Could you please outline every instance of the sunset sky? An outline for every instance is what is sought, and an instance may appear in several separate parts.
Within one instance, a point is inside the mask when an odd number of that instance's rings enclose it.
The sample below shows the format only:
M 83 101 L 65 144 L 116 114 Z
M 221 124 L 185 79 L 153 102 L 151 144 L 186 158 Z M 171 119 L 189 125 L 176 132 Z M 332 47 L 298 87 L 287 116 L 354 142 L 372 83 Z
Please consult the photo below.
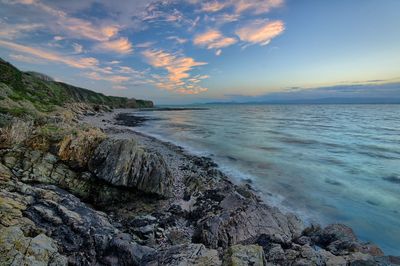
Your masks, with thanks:
M 0 0 L 0 57 L 25 70 L 32 70 L 44 73 L 60 81 L 112 95 L 151 99 L 160 104 L 234 100 L 238 98 L 255 97 L 298 90 L 321 93 L 321 88 L 328 88 L 331 94 L 339 93 L 331 88 L 339 88 L 340 93 L 350 87 L 357 86 L 359 94 L 379 96 L 381 86 L 383 95 L 400 97 L 400 64 L 400 1 L 396 0 L 219 0 L 211 1 L 189 0 L 165 0 L 161 1 L 143 0 L 122 1 L 78 0 Z

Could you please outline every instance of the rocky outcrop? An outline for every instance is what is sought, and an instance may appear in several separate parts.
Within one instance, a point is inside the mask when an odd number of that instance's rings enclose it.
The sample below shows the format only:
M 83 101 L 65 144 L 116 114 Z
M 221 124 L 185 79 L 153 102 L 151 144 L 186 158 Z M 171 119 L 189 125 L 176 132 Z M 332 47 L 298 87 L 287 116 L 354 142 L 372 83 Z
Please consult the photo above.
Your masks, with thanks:
M 288 243 L 294 238 L 300 236 L 303 229 L 303 223 L 294 215 L 285 215 L 276 208 L 270 207 L 262 203 L 260 199 L 256 197 L 249 187 L 241 187 L 235 186 L 226 180 L 212 185 L 213 189 L 207 189 L 197 199 L 193 209 L 190 215 L 196 220 L 196 229 L 195 240 L 204 244 L 208 247 L 217 248 L 219 247 L 226 248 L 233 245 L 247 243 L 254 243 L 258 236 L 265 235 L 282 243 Z
M 143 192 L 155 194 L 162 197 L 166 197 L 170 196 L 174 180 L 163 158 L 157 153 L 148 153 L 133 140 L 118 140 L 110 139 L 101 143 L 95 151 L 93 156 L 89 162 L 89 169 L 96 177 L 109 183 L 115 186 L 119 186 L 133 188 Z
M 249 184 L 234 185 L 217 167 L 211 159 L 189 155 L 171 144 L 154 143 L 154 139 L 136 135 L 142 145 L 150 142 L 151 146 L 141 147 L 135 139 L 109 139 L 97 138 L 90 131 L 87 136 L 71 135 L 64 139 L 62 148 L 55 151 L 51 149 L 32 150 L 32 146 L 19 145 L 9 149 L 0 149 L 0 265 L 217 265 L 393 265 L 400 264 L 399 258 L 387 256 L 375 245 L 360 242 L 349 227 L 337 224 L 325 227 L 313 226 L 306 228 L 297 217 L 265 204 Z M 125 133 L 120 129 L 119 134 Z
M 52 265 L 91 265 L 99 264 L 108 265 L 139 265 L 143 257 L 154 253 L 153 249 L 139 245 L 132 240 L 131 236 L 122 233 L 110 223 L 109 218 L 103 213 L 91 209 L 74 196 L 53 186 L 37 185 L 29 185 L 13 180 L 1 183 L 0 200 L 0 214 L 2 222 L 0 226 L 0 264 L 21 265 Z

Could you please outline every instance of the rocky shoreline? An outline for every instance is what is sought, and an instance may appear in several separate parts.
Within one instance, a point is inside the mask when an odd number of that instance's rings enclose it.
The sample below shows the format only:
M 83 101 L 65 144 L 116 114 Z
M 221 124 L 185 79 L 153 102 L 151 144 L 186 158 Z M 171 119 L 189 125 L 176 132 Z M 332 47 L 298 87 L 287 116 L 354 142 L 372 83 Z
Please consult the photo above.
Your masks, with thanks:
M 216 164 L 208 158 L 193 156 L 179 147 L 133 131 L 125 125 L 132 126 L 133 120 L 122 114 L 116 122 L 115 115 L 128 113 L 132 110 L 125 109 L 112 112 L 83 112 L 78 123 L 100 129 L 102 134 L 74 133 L 63 139 L 60 145 L 46 149 L 35 149 L 30 146 L 4 147 L 0 149 L 0 265 L 400 265 L 400 257 L 386 256 L 376 245 L 360 242 L 350 228 L 340 224 L 330 225 L 324 228 L 314 225 L 308 228 L 294 215 L 281 212 L 278 208 L 269 206 L 260 199 L 249 183 L 235 184 L 217 168 Z

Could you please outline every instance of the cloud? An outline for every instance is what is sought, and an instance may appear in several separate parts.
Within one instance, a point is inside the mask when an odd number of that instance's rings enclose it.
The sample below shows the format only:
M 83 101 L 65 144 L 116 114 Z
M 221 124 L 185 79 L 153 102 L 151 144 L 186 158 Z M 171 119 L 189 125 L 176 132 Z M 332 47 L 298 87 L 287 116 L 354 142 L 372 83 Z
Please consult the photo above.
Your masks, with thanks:
M 11 40 L 15 39 L 18 37 L 20 37 L 25 34 L 39 29 L 44 27 L 43 25 L 38 23 L 24 24 L 14 24 L 12 25 L 7 23 L 0 19 L 0 37 L 5 38 Z
M 271 21 L 256 20 L 240 28 L 235 32 L 239 36 L 240 40 L 253 44 L 267 45 L 271 40 L 282 33 L 285 29 L 284 23 L 281 20 Z
M 97 49 L 100 50 L 108 52 L 110 51 L 119 53 L 120 54 L 129 54 L 133 52 L 133 48 L 132 45 L 128 39 L 123 37 L 116 40 L 115 40 L 104 42 L 101 43 L 96 46 Z
M 15 1 L 11 3 L 17 4 L 21 4 L 36 8 L 42 11 L 44 16 L 48 15 L 53 18 L 53 23 L 49 24 L 48 26 L 57 32 L 61 29 L 62 30 L 67 32 L 75 37 L 87 38 L 88 39 L 100 41 L 106 41 L 113 36 L 118 32 L 118 28 L 115 26 L 109 26 L 101 27 L 93 25 L 91 22 L 83 19 L 68 16 L 67 13 L 59 9 L 55 8 L 40 1 L 36 0 L 27 1 L 23 0 Z
M 121 54 L 128 54 L 132 52 L 132 45 L 127 38 L 117 37 L 122 27 L 116 24 L 111 24 L 104 22 L 100 22 L 99 25 L 87 20 L 70 16 L 64 11 L 44 3 L 38 0 L 34 0 L 30 1 L 26 0 L 11 1 L 10 3 L 27 5 L 32 8 L 36 8 L 42 12 L 40 19 L 47 21 L 48 28 L 53 32 L 58 34 L 61 32 L 73 38 L 84 39 L 100 42 L 97 47 L 103 50 L 120 53 Z M 54 37 L 56 41 L 62 40 L 65 37 L 58 36 Z M 32 30 L 31 27 L 26 29 Z M 17 32 L 18 28 L 15 29 Z
M 149 48 L 155 44 L 155 42 L 144 42 L 142 43 L 136 44 L 135 47 L 140 48 Z
M 160 68 L 164 69 L 168 72 L 167 76 L 153 75 L 153 83 L 159 88 L 180 93 L 194 94 L 206 91 L 207 89 L 200 86 L 195 82 L 189 80 L 190 76 L 189 72 L 195 67 L 200 66 L 208 64 L 204 62 L 196 62 L 193 58 L 180 55 L 174 54 L 169 53 L 162 50 L 147 50 L 142 53 L 148 63 L 152 66 L 156 68 Z
M 202 4 L 201 10 L 205 12 L 216 12 L 221 10 L 226 7 L 226 3 L 215 1 L 210 1 L 212 2 L 207 2 Z
M 73 43 L 72 46 L 74 50 L 75 54 L 79 54 L 83 52 L 83 46 L 77 43 Z
M 92 68 L 96 67 L 99 63 L 97 59 L 92 57 L 74 58 L 55 53 L 41 50 L 41 49 L 31 47 L 18 44 L 11 42 L 0 40 L 0 46 L 2 46 L 12 50 L 28 54 L 35 57 L 49 61 L 66 64 L 67 65 L 76 68 Z
M 38 62 L 38 60 L 32 57 L 20 54 L 10 54 L 10 56 L 9 56 L 12 60 L 28 63 L 34 63 L 36 64 L 41 62 Z
M 125 86 L 119 85 L 116 85 L 112 86 L 112 89 L 115 90 L 125 90 L 129 89 Z
M 247 11 L 251 11 L 256 14 L 261 14 L 269 12 L 271 9 L 280 7 L 284 4 L 284 0 L 231 0 L 231 2 L 235 8 L 236 13 L 241 13 Z
M 130 77 L 123 76 L 119 75 L 101 75 L 97 72 L 93 71 L 94 72 L 87 72 L 83 74 L 86 77 L 90 79 L 97 80 L 101 80 L 108 81 L 114 83 L 120 83 L 125 82 L 130 80 Z
M 284 0 L 221 0 L 217 1 L 216 0 L 212 1 L 202 3 L 200 10 L 207 13 L 212 13 L 217 12 L 225 8 L 229 8 L 229 7 L 233 8 L 236 14 L 241 14 L 241 13 L 249 11 L 255 14 L 263 14 L 271 11 L 272 9 L 281 7 L 284 3 Z M 191 3 L 197 4 L 199 1 L 194 1 Z
M 227 23 L 229 23 L 234 22 L 239 20 L 240 16 L 239 14 L 230 14 L 226 13 L 224 14 L 220 14 L 212 16 L 205 16 L 205 19 L 207 22 L 211 22 L 215 23 L 219 27 Z
M 235 38 L 225 37 L 217 30 L 210 30 L 206 32 L 198 35 L 194 37 L 193 43 L 198 46 L 207 47 L 207 49 L 218 49 L 229 46 L 236 43 L 237 41 Z
M 187 42 L 188 40 L 184 38 L 180 38 L 176 36 L 171 36 L 167 37 L 167 40 L 171 40 L 174 41 L 179 44 L 183 44 Z
M 53 40 L 58 41 L 64 40 L 65 38 L 61 36 L 55 36 L 54 35 Z

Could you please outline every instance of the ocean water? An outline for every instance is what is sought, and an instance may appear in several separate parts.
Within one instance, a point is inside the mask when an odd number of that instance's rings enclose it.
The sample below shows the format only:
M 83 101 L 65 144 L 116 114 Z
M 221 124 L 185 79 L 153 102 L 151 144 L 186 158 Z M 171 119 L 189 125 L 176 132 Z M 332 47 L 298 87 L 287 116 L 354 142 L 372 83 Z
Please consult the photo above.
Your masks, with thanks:
M 234 178 L 239 179 L 251 179 L 255 188 L 259 190 L 268 202 L 288 211 L 295 212 L 308 222 L 317 222 L 324 225 L 338 222 L 351 226 L 362 240 L 375 242 L 381 246 L 387 254 L 400 255 L 400 105 L 262 105 L 238 104 L 236 105 L 206 105 L 207 110 L 161 111 L 147 111 L 137 114 L 156 118 L 135 129 L 182 146 L 194 153 L 211 157 L 218 163 L 221 169 Z

